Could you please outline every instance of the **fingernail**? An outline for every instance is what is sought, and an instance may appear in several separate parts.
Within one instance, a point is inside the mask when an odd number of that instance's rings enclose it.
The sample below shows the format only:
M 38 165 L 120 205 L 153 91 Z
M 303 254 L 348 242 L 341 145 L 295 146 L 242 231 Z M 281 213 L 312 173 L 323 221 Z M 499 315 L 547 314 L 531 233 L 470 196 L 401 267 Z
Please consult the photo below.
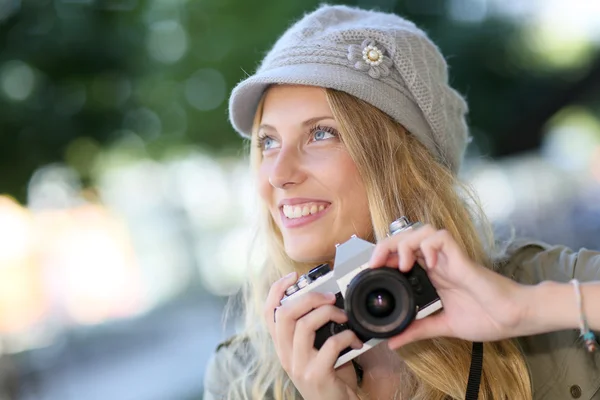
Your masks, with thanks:
M 353 342 L 351 346 L 352 348 L 357 350 L 362 348 L 363 347 L 363 343 L 359 342 Z
M 335 300 L 336 299 L 336 295 L 334 293 L 328 292 L 329 293 L 325 293 L 326 298 L 331 301 Z

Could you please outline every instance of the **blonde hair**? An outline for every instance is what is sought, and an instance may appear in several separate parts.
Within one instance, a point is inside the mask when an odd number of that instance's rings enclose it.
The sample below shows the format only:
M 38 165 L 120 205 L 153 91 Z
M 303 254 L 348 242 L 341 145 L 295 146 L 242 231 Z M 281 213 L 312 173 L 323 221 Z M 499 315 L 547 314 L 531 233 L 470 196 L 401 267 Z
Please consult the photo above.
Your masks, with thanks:
M 366 189 L 373 226 L 373 240 L 379 240 L 386 235 L 389 222 L 402 215 L 449 231 L 458 243 L 473 260 L 488 267 L 492 267 L 493 236 L 473 193 L 446 168 L 434 160 L 426 148 L 400 125 L 380 110 L 344 92 L 326 89 L 326 97 L 335 118 L 340 125 L 340 137 L 356 165 Z M 234 363 L 233 357 L 243 357 L 243 369 L 227 379 L 231 384 L 228 399 L 264 399 L 269 392 L 277 400 L 295 399 L 298 395 L 288 377 L 281 367 L 263 321 L 262 309 L 270 284 L 291 271 L 305 272 L 310 266 L 296 263 L 285 254 L 281 234 L 264 205 L 262 210 L 260 230 L 266 243 L 267 257 L 263 271 L 251 277 L 243 291 L 246 309 L 245 330 L 230 345 L 233 351 L 228 352 L 223 372 L 228 373 L 227 362 Z M 456 339 L 438 338 L 405 346 L 397 351 L 407 367 L 399 389 L 402 398 L 430 400 L 441 399 L 464 399 L 471 358 L 471 342 Z M 484 362 L 479 398 L 483 400 L 498 399 L 532 399 L 530 377 L 523 356 L 512 340 L 484 343 Z M 252 140 L 251 163 L 256 170 L 261 162 L 261 151 L 255 146 L 256 136 L 254 131 Z M 255 129 L 262 118 L 262 102 L 255 116 Z M 367 393 L 360 393 L 361 397 L 368 397 Z

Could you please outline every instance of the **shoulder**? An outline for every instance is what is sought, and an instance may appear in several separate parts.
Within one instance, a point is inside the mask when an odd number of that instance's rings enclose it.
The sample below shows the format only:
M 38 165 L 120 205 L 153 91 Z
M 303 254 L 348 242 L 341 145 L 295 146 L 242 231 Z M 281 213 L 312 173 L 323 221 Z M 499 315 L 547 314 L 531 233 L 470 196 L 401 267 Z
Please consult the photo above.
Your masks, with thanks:
M 589 354 L 580 343 L 578 330 L 565 330 L 532 336 L 522 337 L 518 339 L 530 369 L 535 399 L 562 399 L 578 397 L 585 400 L 597 399 L 600 387 L 600 353 Z M 545 280 L 565 282 L 575 278 L 581 281 L 589 281 L 600 280 L 600 252 L 583 248 L 575 250 L 565 246 L 550 244 L 538 241 L 521 239 L 513 242 L 506 249 L 504 257 L 499 266 L 500 272 L 524 284 L 536 284 Z
M 234 369 L 241 368 L 248 363 L 254 353 L 252 350 L 252 346 L 248 337 L 241 335 L 235 335 L 218 344 L 212 356 L 208 365 L 208 372 L 214 372 L 219 369 Z
M 551 245 L 540 241 L 521 239 L 512 242 L 507 246 L 503 257 L 497 265 L 500 273 L 522 283 L 529 284 L 536 284 L 545 280 L 565 282 L 575 278 L 583 282 L 588 281 L 600 280 L 600 251 L 583 248 L 576 250 L 560 245 Z
M 206 370 L 204 378 L 204 398 L 207 400 L 214 400 L 227 398 L 227 394 L 233 380 L 237 377 L 242 376 L 251 357 L 251 343 L 247 337 L 240 335 L 235 335 L 219 344 L 216 348 L 209 361 Z

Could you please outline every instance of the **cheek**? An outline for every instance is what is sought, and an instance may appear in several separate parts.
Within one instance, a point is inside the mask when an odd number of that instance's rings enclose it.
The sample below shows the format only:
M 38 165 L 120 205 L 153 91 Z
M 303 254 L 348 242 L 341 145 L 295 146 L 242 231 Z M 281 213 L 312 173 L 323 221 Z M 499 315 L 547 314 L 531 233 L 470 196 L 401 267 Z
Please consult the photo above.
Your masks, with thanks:
M 257 177 L 257 184 L 260 197 L 268 204 L 270 204 L 271 191 L 272 187 L 269 182 L 269 175 L 267 169 L 263 166 L 261 166 L 258 172 Z
M 340 166 L 337 181 L 339 192 L 342 194 L 344 203 L 344 208 L 353 214 L 354 218 L 358 218 L 361 222 L 364 218 L 370 220 L 367 195 L 365 187 L 361 179 L 358 171 L 354 163 L 348 156 Z
M 347 154 L 345 157 L 341 157 L 338 163 L 338 168 L 331 171 L 335 176 L 336 184 L 342 194 L 356 196 L 357 199 L 365 196 L 365 190 L 359 175 L 359 173 L 354 163 Z

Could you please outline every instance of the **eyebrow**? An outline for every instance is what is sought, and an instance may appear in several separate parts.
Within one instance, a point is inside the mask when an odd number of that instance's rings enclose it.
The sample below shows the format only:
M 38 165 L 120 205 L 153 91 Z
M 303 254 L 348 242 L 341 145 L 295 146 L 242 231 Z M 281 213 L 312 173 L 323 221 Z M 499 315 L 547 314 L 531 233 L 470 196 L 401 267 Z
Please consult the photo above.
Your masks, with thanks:
M 321 117 L 316 117 L 308 119 L 302 122 L 301 125 L 304 127 L 312 125 L 319 121 L 326 119 L 335 119 L 331 116 L 319 116 Z M 260 124 L 258 128 L 259 130 L 266 129 L 270 129 L 276 131 L 276 130 L 277 129 L 270 125 L 266 124 Z

